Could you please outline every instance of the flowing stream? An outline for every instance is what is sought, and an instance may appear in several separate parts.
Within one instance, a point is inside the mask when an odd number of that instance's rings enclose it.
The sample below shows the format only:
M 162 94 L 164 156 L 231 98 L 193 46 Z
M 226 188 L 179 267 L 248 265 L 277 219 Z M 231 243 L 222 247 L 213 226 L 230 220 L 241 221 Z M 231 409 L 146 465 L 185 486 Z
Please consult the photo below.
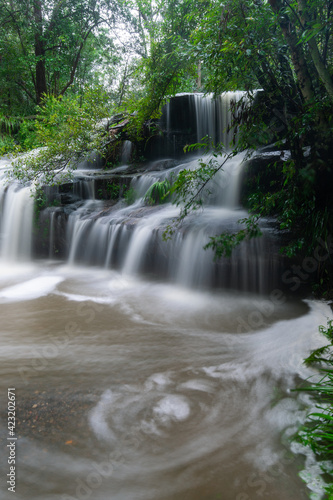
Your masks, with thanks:
M 1 498 L 11 498 L 11 493 L 6 492 L 7 454 L 5 450 L 7 421 L 5 412 L 8 387 L 16 387 L 17 421 L 17 498 L 21 500 L 57 500 L 89 498 L 96 500 L 133 500 L 138 498 L 155 500 L 254 499 L 264 496 L 273 500 L 295 500 L 307 498 L 307 487 L 298 476 L 299 469 L 311 475 L 311 462 L 305 465 L 303 456 L 291 453 L 289 438 L 308 411 L 308 396 L 290 391 L 314 372 L 301 363 L 310 350 L 324 343 L 317 329 L 330 313 L 328 306 L 319 302 L 304 302 L 281 296 L 273 301 L 267 297 L 227 292 L 192 291 L 174 284 L 154 283 L 125 276 L 114 271 L 45 263 L 12 266 L 1 267 L 0 294 L 1 332 L 1 394 L 3 450 L 1 457 Z
M 32 236 L 34 229 L 33 204 L 28 188 L 13 186 L 1 189 L 0 336 L 0 370 L 1 432 L 2 440 L 0 496 L 5 500 L 14 498 L 6 483 L 8 472 L 7 388 L 16 388 L 16 500 L 255 500 L 262 497 L 271 500 L 295 500 L 320 498 L 320 470 L 309 452 L 290 440 L 313 404 L 307 394 L 292 390 L 316 372 L 302 363 L 311 350 L 325 343 L 317 328 L 331 315 L 330 307 L 322 302 L 302 299 L 275 286 L 275 276 L 280 270 L 268 250 L 269 237 L 242 248 L 231 261 L 212 265 L 212 255 L 202 249 L 213 229 L 232 227 L 246 212 L 238 206 L 242 158 L 238 157 L 228 163 L 205 210 L 194 215 L 169 243 L 162 240 L 161 232 L 179 210 L 170 204 L 157 207 L 145 207 L 144 194 L 155 181 L 164 179 L 180 166 L 163 171 L 151 169 L 131 181 L 137 197 L 129 207 L 121 203 L 106 209 L 90 187 L 67 217 L 67 259 L 54 260 L 51 249 L 57 237 L 56 209 L 50 217 L 50 259 L 34 260 L 31 255 Z M 190 160 L 186 168 L 196 168 L 197 160 Z M 9 162 L 2 159 L 0 166 L 4 171 Z

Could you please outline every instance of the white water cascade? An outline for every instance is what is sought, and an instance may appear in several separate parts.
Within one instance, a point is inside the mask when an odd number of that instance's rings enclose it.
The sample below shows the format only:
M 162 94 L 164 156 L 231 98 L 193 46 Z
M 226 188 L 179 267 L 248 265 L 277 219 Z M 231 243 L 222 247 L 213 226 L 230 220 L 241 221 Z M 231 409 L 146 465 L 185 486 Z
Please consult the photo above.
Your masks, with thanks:
M 216 159 L 218 164 L 225 163 L 207 186 L 203 199 L 204 207 L 191 215 L 176 229 L 173 237 L 166 242 L 164 235 L 168 226 L 174 224 L 180 210 L 169 202 L 158 206 L 150 206 L 145 198 L 148 190 L 154 183 L 168 180 L 171 184 L 182 169 L 195 170 L 199 168 L 201 159 L 207 163 L 215 158 L 208 154 L 204 157 L 194 156 L 176 161 L 161 160 L 148 164 L 146 170 L 132 175 L 128 189 L 134 193 L 135 200 L 128 206 L 123 200 L 111 206 L 96 198 L 98 175 L 104 178 L 106 172 L 83 169 L 74 185 L 73 192 L 76 202 L 63 218 L 66 225 L 66 236 L 67 256 L 69 264 L 92 265 L 117 269 L 125 275 L 146 275 L 167 280 L 188 287 L 223 287 L 263 292 L 276 273 L 278 265 L 272 246 L 271 239 L 264 237 L 240 246 L 230 259 L 222 259 L 215 263 L 212 250 L 204 250 L 211 237 L 226 231 L 237 231 L 240 227 L 237 221 L 248 215 L 240 206 L 240 192 L 244 154 L 240 154 L 225 161 L 225 157 L 221 156 Z M 181 96 L 182 107 L 189 102 L 191 112 L 188 120 L 195 118 L 196 137 L 199 142 L 203 136 L 209 135 L 217 142 L 230 143 L 234 133 L 229 129 L 231 122 L 230 102 L 242 99 L 244 92 L 224 93 L 215 101 L 211 96 L 195 95 Z M 56 218 L 50 209 L 49 220 L 49 256 L 55 256 L 53 250 L 59 237 L 59 210 Z M 125 176 L 128 168 L 125 164 L 109 174 L 110 184 L 119 175 Z M 170 127 L 174 120 L 169 103 L 166 108 L 168 134 L 172 134 Z M 127 140 L 124 145 L 122 163 L 126 162 L 133 145 Z M 182 126 L 186 125 L 183 111 Z
M 171 184 L 182 169 L 197 170 L 201 164 L 198 156 L 171 163 L 157 163 L 149 164 L 146 171 L 132 175 L 129 188 L 135 195 L 135 200 L 128 207 L 122 200 L 110 207 L 100 200 L 96 200 L 96 184 L 99 170 L 89 170 L 83 165 L 82 175 L 73 185 L 73 205 L 63 211 L 49 207 L 45 213 L 49 220 L 49 227 L 44 226 L 44 232 L 49 234 L 47 257 L 56 257 L 59 230 L 63 231 L 61 238 L 66 241 L 67 257 L 70 264 L 93 265 L 120 270 L 125 275 L 148 275 L 165 279 L 189 287 L 225 287 L 263 292 L 277 271 L 276 253 L 266 250 L 273 247 L 270 239 L 265 237 L 242 245 L 236 250 L 231 258 L 214 262 L 213 251 L 204 249 L 211 237 L 226 231 L 237 231 L 240 227 L 237 221 L 248 215 L 239 205 L 244 153 L 226 160 L 222 155 L 216 161 L 223 166 L 209 183 L 203 196 L 204 208 L 187 217 L 167 242 L 164 237 L 166 229 L 174 224 L 180 209 L 170 203 L 150 207 L 145 197 L 148 190 L 154 183 L 168 180 Z M 33 201 L 29 188 L 13 184 L 1 190 L 2 215 L 1 220 L 1 257 L 6 260 L 28 260 L 31 255 L 32 242 Z M 228 142 L 232 138 L 228 129 L 231 121 L 230 102 L 241 99 L 243 92 L 225 93 L 218 99 L 213 100 L 212 96 L 192 95 L 188 97 L 192 111 L 191 119 L 195 115 L 197 140 L 208 134 L 216 141 Z M 124 146 L 124 153 L 132 150 L 132 144 L 127 141 Z M 127 166 L 118 168 L 119 175 L 126 175 Z M 209 154 L 200 159 L 207 163 L 213 159 Z M 168 106 L 166 112 L 169 126 L 172 117 Z M 110 183 L 116 175 L 110 172 Z
M 208 95 L 204 96 L 200 94 L 194 94 L 197 132 L 197 141 L 200 142 L 203 137 L 208 136 L 212 138 L 215 143 L 222 143 L 227 149 L 233 139 L 234 133 L 232 126 L 232 120 L 233 116 L 232 105 L 242 99 L 246 99 L 246 92 L 238 91 L 233 92 L 226 92 L 222 94 L 217 98 L 213 98 L 213 95 Z
M 159 145 L 155 153 L 160 156 L 169 156 L 175 158 L 181 154 L 185 144 L 198 143 L 202 142 L 202 139 L 208 137 L 214 144 L 218 144 L 222 143 L 226 150 L 230 149 L 232 143 L 236 143 L 238 139 L 237 127 L 235 127 L 235 119 L 239 118 L 238 105 L 247 106 L 249 102 L 247 93 L 242 91 L 235 91 L 233 92 L 225 92 L 219 96 L 215 97 L 211 94 L 179 94 L 169 101 L 164 108 L 160 121 L 160 126 L 165 132 L 165 138 L 160 140 Z
M 131 156 L 133 146 L 131 141 L 127 140 L 123 143 L 121 154 L 121 164 L 124 165 L 128 164 L 129 161 Z
M 274 255 L 267 253 L 268 240 L 264 237 L 241 246 L 230 259 L 222 259 L 215 263 L 212 250 L 204 250 L 204 246 L 209 242 L 209 237 L 226 230 L 237 230 L 239 219 L 246 217 L 247 213 L 239 205 L 239 198 L 243 153 L 228 160 L 223 169 L 207 187 L 206 204 L 204 210 L 197 211 L 184 221 L 170 240 L 164 241 L 163 233 L 179 214 L 179 208 L 169 203 L 157 206 L 148 206 L 145 197 L 146 192 L 155 182 L 173 178 L 184 168 L 193 170 L 199 167 L 198 157 L 162 172 L 150 171 L 132 179 L 131 187 L 137 195 L 137 199 L 129 207 L 121 203 L 107 210 L 103 209 L 103 202 L 88 200 L 68 217 L 69 263 L 76 264 L 96 265 L 116 268 L 126 275 L 136 275 L 147 274 L 158 277 L 162 277 L 188 287 L 223 287 L 247 290 L 251 289 L 263 292 L 267 286 L 264 276 L 271 280 L 275 273 L 277 264 Z M 225 160 L 221 156 L 218 161 Z
M 33 212 L 34 201 L 30 187 L 23 187 L 17 183 L 8 184 L 6 174 L 6 170 L 9 166 L 10 162 L 6 159 L 0 159 L 0 204 L 1 208 L 0 217 L 0 229 L 1 233 L 0 248 L 0 256 L 1 260 L 14 262 L 27 261 L 31 259 L 32 251 Z

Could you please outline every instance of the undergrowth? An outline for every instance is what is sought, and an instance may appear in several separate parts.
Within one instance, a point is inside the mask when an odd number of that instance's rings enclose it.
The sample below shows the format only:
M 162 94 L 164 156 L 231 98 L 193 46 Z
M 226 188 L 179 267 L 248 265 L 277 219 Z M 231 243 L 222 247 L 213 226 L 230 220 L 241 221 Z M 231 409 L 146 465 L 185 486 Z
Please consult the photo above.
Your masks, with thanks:
M 297 438 L 302 444 L 311 448 L 321 465 L 323 472 L 328 480 L 326 490 L 328 500 L 333 500 L 333 320 L 328 320 L 327 327 L 320 326 L 319 331 L 330 341 L 326 345 L 313 351 L 308 358 L 305 359 L 305 364 L 318 366 L 319 371 L 322 376 L 318 382 L 312 383 L 308 386 L 298 390 L 310 392 L 314 396 L 316 403 L 316 410 L 310 413 L 307 417 L 305 422 L 298 433 Z
M 151 205 L 160 204 L 165 203 L 170 200 L 170 193 L 171 185 L 168 179 L 161 181 L 156 181 L 147 191 L 145 197 L 145 202 Z

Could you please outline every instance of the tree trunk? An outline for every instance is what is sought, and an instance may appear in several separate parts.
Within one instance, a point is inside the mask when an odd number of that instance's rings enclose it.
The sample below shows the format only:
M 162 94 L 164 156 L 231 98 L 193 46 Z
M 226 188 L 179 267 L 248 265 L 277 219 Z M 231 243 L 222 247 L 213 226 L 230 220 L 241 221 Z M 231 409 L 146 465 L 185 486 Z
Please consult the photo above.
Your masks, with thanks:
M 88 37 L 91 32 L 101 21 L 102 20 L 98 20 L 96 23 L 91 26 L 83 36 L 82 40 L 79 46 L 75 57 L 73 61 L 72 66 L 70 77 L 68 81 L 61 91 L 59 95 L 64 95 L 67 90 L 72 84 L 74 81 L 76 71 L 78 67 L 81 55 L 81 53 L 84 47 L 84 45 Z
M 197 90 L 200 91 L 202 87 L 202 65 L 201 61 L 199 61 L 197 67 L 197 77 L 196 82 L 197 86 Z
M 298 83 L 303 97 L 306 102 L 312 101 L 315 97 L 311 79 L 301 44 L 300 44 L 295 32 L 294 26 L 293 24 L 285 12 L 280 16 L 280 12 L 283 6 L 281 0 L 269 0 L 269 3 L 273 11 L 278 17 L 278 21 L 282 31 L 290 50 L 293 65 L 297 78 Z
M 309 51 L 320 80 L 321 80 L 330 98 L 331 102 L 333 102 L 333 82 L 330 73 L 325 65 L 320 53 L 316 42 L 314 36 L 308 40 Z M 303 25 L 303 29 L 306 29 L 307 24 L 310 20 L 309 16 L 306 11 L 306 0 L 298 0 L 299 12 L 301 20 Z
M 45 50 L 43 36 L 43 23 L 42 13 L 41 0 L 34 0 L 34 19 L 36 24 L 35 41 L 36 72 L 35 87 L 37 104 L 40 104 L 43 98 L 43 95 L 47 94 L 46 72 L 45 69 Z

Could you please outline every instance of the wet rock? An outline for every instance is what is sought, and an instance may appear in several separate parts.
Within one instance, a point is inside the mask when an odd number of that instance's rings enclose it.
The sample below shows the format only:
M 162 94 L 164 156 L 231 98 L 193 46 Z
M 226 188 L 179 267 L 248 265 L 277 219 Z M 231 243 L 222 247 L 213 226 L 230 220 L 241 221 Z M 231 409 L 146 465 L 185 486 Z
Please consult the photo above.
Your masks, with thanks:
M 179 164 L 180 163 L 173 159 L 166 159 L 164 160 L 158 160 L 150 163 L 148 167 L 145 170 L 145 172 L 160 171 L 169 170 L 167 169 L 173 168 Z
M 65 193 L 60 195 L 60 203 L 63 205 L 67 205 L 75 203 L 77 200 L 78 202 L 80 198 L 76 195 L 72 193 Z
M 241 199 L 244 206 L 246 206 L 248 197 L 259 190 L 262 192 L 269 192 L 281 188 L 283 181 L 282 172 L 284 163 L 289 157 L 289 152 L 272 150 L 273 151 L 260 151 L 250 158 L 245 161 L 242 186 L 241 191 Z

